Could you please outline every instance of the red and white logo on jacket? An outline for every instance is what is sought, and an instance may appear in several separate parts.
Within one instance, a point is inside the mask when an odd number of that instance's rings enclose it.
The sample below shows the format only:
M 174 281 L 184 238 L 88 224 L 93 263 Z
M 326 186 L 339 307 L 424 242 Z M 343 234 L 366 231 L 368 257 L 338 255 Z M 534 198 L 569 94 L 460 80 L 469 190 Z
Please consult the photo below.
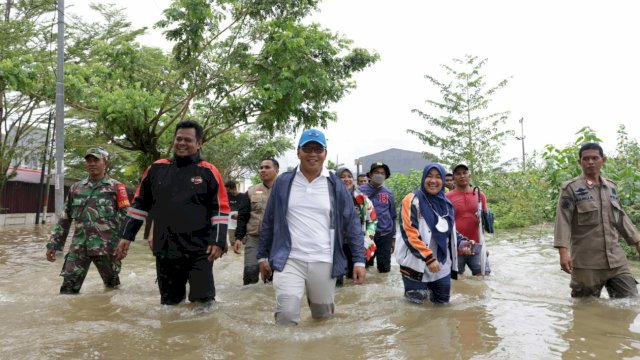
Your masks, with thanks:
M 191 182 L 196 185 L 203 183 L 201 182 L 203 181 L 201 176 L 196 176 L 191 178 Z

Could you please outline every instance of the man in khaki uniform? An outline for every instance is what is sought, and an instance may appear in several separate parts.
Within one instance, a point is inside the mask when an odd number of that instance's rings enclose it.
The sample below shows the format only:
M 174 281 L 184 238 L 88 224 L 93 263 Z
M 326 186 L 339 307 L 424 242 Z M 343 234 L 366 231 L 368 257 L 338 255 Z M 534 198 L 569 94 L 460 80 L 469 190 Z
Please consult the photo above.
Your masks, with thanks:
M 247 194 L 249 198 L 248 206 L 241 207 L 238 211 L 238 220 L 235 235 L 235 240 L 232 245 L 235 253 L 239 254 L 243 244 L 245 245 L 243 280 L 244 285 L 256 283 L 259 281 L 259 269 L 257 257 L 256 258 L 260 231 L 263 216 L 271 190 L 271 188 L 279 172 L 279 163 L 273 159 L 266 159 L 261 162 L 259 173 L 262 183 L 253 186 L 248 189 Z
M 579 150 L 579 161 L 583 174 L 563 184 L 557 206 L 554 239 L 554 247 L 558 248 L 562 270 L 571 274 L 571 297 L 599 297 L 604 285 L 610 298 L 634 297 L 638 296 L 637 283 L 630 272 L 625 254 L 618 241 L 618 232 L 630 245 L 634 245 L 640 254 L 640 235 L 620 205 L 616 185 L 613 181 L 600 177 L 601 166 L 607 161 L 600 144 L 594 143 L 585 143 Z

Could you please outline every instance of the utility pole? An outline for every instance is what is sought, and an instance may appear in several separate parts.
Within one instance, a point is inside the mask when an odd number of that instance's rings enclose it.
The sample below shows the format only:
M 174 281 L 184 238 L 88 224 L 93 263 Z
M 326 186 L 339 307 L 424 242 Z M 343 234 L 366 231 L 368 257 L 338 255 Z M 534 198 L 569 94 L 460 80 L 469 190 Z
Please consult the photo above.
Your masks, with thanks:
M 56 105 L 55 137 L 56 153 L 56 169 L 55 192 L 55 210 L 58 217 L 62 216 L 64 207 L 64 163 L 63 159 L 64 155 L 64 33 L 65 29 L 64 24 L 64 10 L 65 12 L 64 0 L 58 0 L 56 9 L 58 18 L 57 35 L 57 66 L 56 95 L 55 99 Z
M 49 113 L 49 118 L 45 140 L 42 163 L 40 180 L 39 184 L 38 199 L 36 210 L 37 208 L 35 223 L 37 225 L 39 224 L 40 212 L 41 207 L 42 209 L 43 195 L 43 188 L 45 172 L 47 160 L 47 155 L 49 148 L 49 135 L 53 114 Z
M 525 149 L 524 140 L 525 138 L 523 128 L 523 118 L 524 120 L 523 116 L 519 121 L 519 122 L 521 126 L 521 135 L 520 137 L 516 137 L 516 139 L 521 140 L 522 148 L 522 171 L 524 172 L 526 169 Z

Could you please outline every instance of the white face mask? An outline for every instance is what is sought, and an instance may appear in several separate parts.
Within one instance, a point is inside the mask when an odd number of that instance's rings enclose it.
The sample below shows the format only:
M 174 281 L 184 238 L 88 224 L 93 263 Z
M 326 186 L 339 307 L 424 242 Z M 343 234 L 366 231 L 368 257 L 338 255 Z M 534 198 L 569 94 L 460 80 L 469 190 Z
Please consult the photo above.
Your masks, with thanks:
M 382 185 L 384 183 L 385 179 L 385 175 L 381 174 L 373 174 L 371 178 L 371 181 L 376 184 L 378 185 Z

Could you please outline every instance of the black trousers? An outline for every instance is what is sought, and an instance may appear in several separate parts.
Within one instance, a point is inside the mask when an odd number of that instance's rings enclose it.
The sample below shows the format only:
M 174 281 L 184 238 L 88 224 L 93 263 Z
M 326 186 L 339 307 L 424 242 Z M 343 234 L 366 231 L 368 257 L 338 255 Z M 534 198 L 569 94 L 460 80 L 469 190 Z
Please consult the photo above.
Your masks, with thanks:
M 187 281 L 189 284 L 189 301 L 194 302 L 209 302 L 215 300 L 215 288 L 213 274 L 213 263 L 207 259 L 208 255 L 204 252 L 188 253 L 176 258 L 171 258 L 156 256 L 156 262 L 157 278 L 161 299 L 161 304 L 170 305 L 180 304 L 185 298 Z
M 367 266 L 372 266 L 376 258 L 377 268 L 380 273 L 385 273 L 390 272 L 391 264 L 391 250 L 392 244 L 395 240 L 395 233 L 390 233 L 381 235 L 377 233 L 374 237 L 374 242 L 376 245 L 376 251 L 373 257 L 367 262 Z

